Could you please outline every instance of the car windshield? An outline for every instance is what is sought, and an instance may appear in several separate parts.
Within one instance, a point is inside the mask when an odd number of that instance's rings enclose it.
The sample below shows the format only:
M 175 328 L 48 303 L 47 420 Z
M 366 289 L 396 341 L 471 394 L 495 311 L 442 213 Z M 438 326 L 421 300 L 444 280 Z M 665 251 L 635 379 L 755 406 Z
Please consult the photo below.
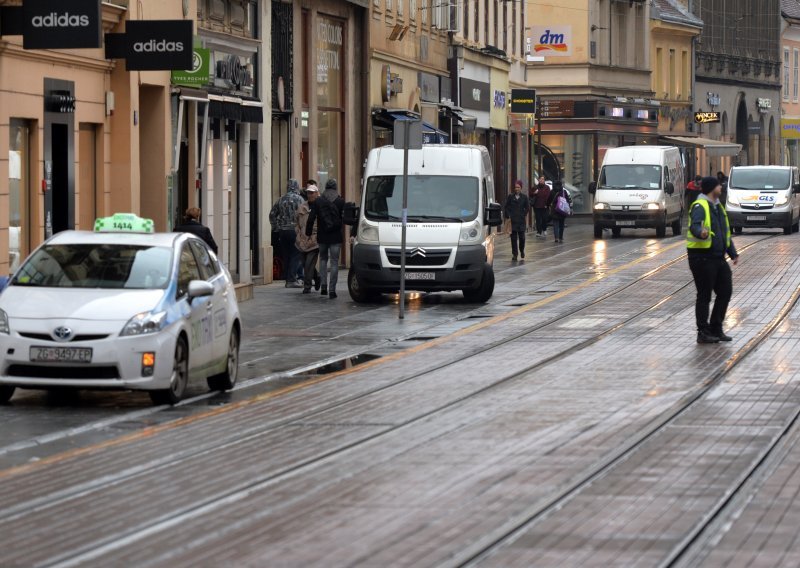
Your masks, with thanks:
M 737 169 L 733 168 L 729 182 L 729 188 L 753 190 L 770 189 L 788 189 L 790 182 L 790 171 L 787 169 L 769 169 L 765 168 L 753 169 Z
M 117 244 L 53 244 L 46 245 L 34 252 L 15 274 L 11 282 L 12 285 L 71 288 L 134 289 L 162 289 L 166 287 L 170 272 L 172 252 L 171 248 L 139 245 Z
M 407 189 L 408 221 L 432 220 L 461 222 L 476 219 L 478 212 L 478 179 L 473 177 L 447 176 L 429 176 L 409 175 Z M 371 220 L 400 220 L 402 216 L 403 176 L 373 176 L 368 179 L 365 198 L 365 217 Z
M 639 165 L 626 164 L 622 165 L 607 165 L 603 167 L 600 175 L 598 187 L 617 189 L 659 189 L 661 185 L 662 170 L 661 166 L 653 165 Z

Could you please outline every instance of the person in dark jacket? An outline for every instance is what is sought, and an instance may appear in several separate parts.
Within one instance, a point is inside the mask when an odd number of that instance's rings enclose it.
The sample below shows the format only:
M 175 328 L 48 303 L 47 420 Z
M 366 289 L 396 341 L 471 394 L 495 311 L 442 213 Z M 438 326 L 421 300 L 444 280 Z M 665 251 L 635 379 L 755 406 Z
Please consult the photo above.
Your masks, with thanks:
M 200 222 L 201 214 L 201 209 L 195 207 L 191 207 L 186 210 L 183 223 L 174 228 L 174 232 L 185 232 L 193 234 L 204 240 L 212 251 L 217 255 L 218 248 L 209 228 L 205 226 Z
M 513 192 L 507 196 L 504 206 L 504 214 L 506 219 L 510 220 L 511 224 L 511 231 L 510 235 L 512 247 L 512 261 L 516 261 L 518 254 L 524 259 L 525 257 L 525 240 L 526 222 L 529 209 L 529 201 L 527 196 L 522 193 L 522 181 L 517 180 L 514 185 Z
M 319 245 L 320 275 L 322 283 L 321 294 L 334 300 L 337 296 L 336 289 L 338 278 L 338 269 L 341 247 L 343 242 L 341 221 L 335 226 L 329 226 L 325 221 L 325 215 L 321 214 L 320 208 L 332 205 L 334 214 L 340 221 L 342 216 L 344 207 L 344 200 L 338 193 L 336 180 L 332 178 L 327 180 L 324 193 L 318 196 L 313 193 L 309 193 L 310 212 L 306 226 L 306 236 L 312 236 L 314 223 L 317 222 L 317 241 Z M 326 199 L 328 203 L 318 202 Z M 328 281 L 328 273 L 330 273 L 330 281 Z M 330 262 L 330 271 L 328 270 Z
M 686 210 L 688 211 L 689 207 L 694 203 L 701 193 L 701 187 L 702 176 L 696 175 L 694 179 L 687 184 L 685 193 L 686 203 Z
M 553 227 L 555 243 L 563 242 L 563 237 L 565 225 L 565 216 L 556 210 L 556 205 L 558 197 L 564 197 L 571 208 L 572 206 L 572 201 L 571 197 L 561 181 L 554 181 L 552 190 L 548 199 L 548 206 Z
M 543 238 L 547 237 L 548 209 L 548 200 L 551 192 L 550 188 L 546 183 L 545 176 L 540 176 L 537 185 L 532 188 L 531 194 L 531 206 L 534 212 L 535 221 L 536 237 Z
M 697 291 L 695 310 L 698 343 L 714 343 L 733 340 L 723 330 L 723 324 L 730 299 L 732 295 L 732 272 L 725 258 L 726 253 L 731 259 L 734 265 L 738 264 L 738 254 L 732 240 L 730 224 L 724 207 L 720 202 L 722 187 L 717 178 L 709 176 L 702 179 L 701 184 L 702 193 L 690 207 L 690 224 L 687 236 L 687 256 Z M 709 318 L 709 307 L 712 291 L 717 295 Z

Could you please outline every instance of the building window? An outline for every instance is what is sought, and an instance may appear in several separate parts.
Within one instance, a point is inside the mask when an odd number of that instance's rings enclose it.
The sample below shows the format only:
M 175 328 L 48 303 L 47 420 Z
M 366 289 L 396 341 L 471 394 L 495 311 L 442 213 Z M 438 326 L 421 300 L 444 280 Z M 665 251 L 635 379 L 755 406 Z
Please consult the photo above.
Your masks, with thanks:
M 793 53 L 794 57 L 793 60 L 793 75 L 792 79 L 793 91 L 793 101 L 796 102 L 798 101 L 798 74 L 800 63 L 800 50 L 794 48 Z
M 789 97 L 789 86 L 790 53 L 789 48 L 784 48 L 783 57 L 783 100 L 788 101 Z
M 662 98 L 666 98 L 667 94 L 667 88 L 665 84 L 665 78 L 663 70 L 663 48 L 657 46 L 656 50 L 655 61 L 655 84 L 656 96 Z
M 393 0 L 386 0 L 386 10 L 387 12 L 393 10 Z
M 319 15 L 317 27 L 318 31 L 317 46 L 318 57 L 317 72 L 317 129 L 318 134 L 316 179 L 323 186 L 328 179 L 335 178 L 340 184 L 343 178 L 341 149 L 343 145 L 344 105 L 344 74 L 343 69 L 344 55 L 345 21 Z
M 421 18 L 422 24 L 423 26 L 427 26 L 428 18 L 428 0 L 422 0 L 421 5 Z
M 468 39 L 470 32 L 469 26 L 470 22 L 469 16 L 470 16 L 469 10 L 470 6 L 469 7 L 470 0 L 464 0 L 463 9 L 464 13 L 463 30 L 463 35 L 465 39 Z
M 404 0 L 397 0 L 397 13 L 398 17 L 402 17 L 404 14 Z
M 669 81 L 668 85 L 669 91 L 669 96 L 674 99 L 677 89 L 676 82 L 677 78 L 676 69 L 676 55 L 674 49 L 669 49 Z
M 683 50 L 681 56 L 681 66 L 682 88 L 678 95 L 685 95 L 685 100 L 690 100 L 691 92 L 691 71 L 689 61 L 689 55 L 687 50 Z

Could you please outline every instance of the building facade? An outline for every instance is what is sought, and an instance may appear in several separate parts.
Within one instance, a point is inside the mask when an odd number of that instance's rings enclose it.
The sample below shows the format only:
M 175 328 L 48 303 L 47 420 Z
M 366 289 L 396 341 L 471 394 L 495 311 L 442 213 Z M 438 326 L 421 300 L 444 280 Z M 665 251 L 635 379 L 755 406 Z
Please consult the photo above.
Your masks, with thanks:
M 782 23 L 781 40 L 782 74 L 782 85 L 780 102 L 781 108 L 781 121 L 780 126 L 782 146 L 782 163 L 787 165 L 800 166 L 800 2 L 796 0 L 781 0 Z
M 698 136 L 740 144 L 742 150 L 735 156 L 713 156 L 699 150 L 697 160 L 697 171 L 704 175 L 728 170 L 731 165 L 767 164 L 779 163 L 781 79 L 782 63 L 780 43 L 780 0 L 706 0 L 693 2 L 691 8 L 693 14 L 703 21 L 704 27 L 696 45 L 695 68 L 697 99 L 694 106 L 697 111 L 714 111 L 720 114 L 720 122 L 698 125 Z

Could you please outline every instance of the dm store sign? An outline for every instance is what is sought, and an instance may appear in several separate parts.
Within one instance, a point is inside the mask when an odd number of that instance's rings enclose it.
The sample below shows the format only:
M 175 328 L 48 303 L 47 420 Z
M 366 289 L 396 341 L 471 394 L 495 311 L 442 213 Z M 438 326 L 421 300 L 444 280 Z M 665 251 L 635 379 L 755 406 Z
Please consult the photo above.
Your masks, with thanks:
M 553 26 L 532 26 L 531 31 L 533 42 L 533 49 L 537 56 L 572 56 L 572 27 L 569 25 L 555 25 Z

